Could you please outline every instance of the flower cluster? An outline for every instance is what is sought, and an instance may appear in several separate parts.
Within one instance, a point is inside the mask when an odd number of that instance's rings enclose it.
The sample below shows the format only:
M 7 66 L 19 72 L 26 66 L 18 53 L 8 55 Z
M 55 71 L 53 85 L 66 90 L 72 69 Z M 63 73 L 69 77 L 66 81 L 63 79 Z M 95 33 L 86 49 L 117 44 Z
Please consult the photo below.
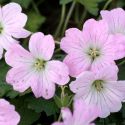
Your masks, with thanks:
M 101 13 L 102 19 L 98 21 L 91 19 L 88 20 L 84 23 L 82 31 L 76 28 L 71 28 L 66 31 L 65 37 L 61 39 L 60 48 L 67 54 L 63 62 L 56 60 L 52 59 L 55 47 L 55 43 L 54 38 L 50 35 L 45 35 L 41 32 L 33 33 L 24 29 L 24 27 L 27 21 L 27 16 L 23 13 L 21 8 L 18 4 L 14 3 L 10 3 L 0 8 L 0 58 L 2 58 L 4 49 L 6 50 L 5 57 L 5 61 L 11 68 L 8 72 L 6 76 L 6 82 L 14 87 L 12 88 L 19 92 L 24 92 L 30 88 L 36 98 L 42 97 L 45 99 L 49 99 L 54 97 L 56 89 L 56 83 L 59 87 L 69 83 L 70 79 L 69 75 L 76 78 L 76 80 L 71 82 L 69 85 L 70 90 L 75 93 L 74 100 L 74 110 L 72 114 L 69 108 L 62 108 L 62 114 L 63 122 L 56 122 L 52 125 L 93 125 L 92 121 L 98 117 L 104 118 L 108 116 L 112 112 L 117 112 L 121 109 L 123 100 L 125 99 L 125 81 L 118 80 L 118 68 L 115 61 L 125 57 L 125 12 L 123 9 L 119 8 L 110 11 L 102 10 Z M 15 110 L 14 106 L 10 105 L 6 100 L 2 99 L 0 101 L 0 125 L 16 125 L 19 123 L 20 117 L 18 113 Z M 18 38 L 27 38 L 30 34 L 29 47 L 29 51 L 23 48 L 19 43 Z

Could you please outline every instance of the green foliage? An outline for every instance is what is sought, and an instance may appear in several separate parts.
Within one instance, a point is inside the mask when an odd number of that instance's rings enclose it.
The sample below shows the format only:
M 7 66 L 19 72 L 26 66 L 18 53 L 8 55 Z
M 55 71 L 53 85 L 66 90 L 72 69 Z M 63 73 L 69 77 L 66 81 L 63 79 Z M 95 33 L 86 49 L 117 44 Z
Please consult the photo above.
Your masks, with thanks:
M 26 27 L 28 27 L 26 28 L 33 32 L 36 32 L 45 21 L 45 17 L 40 14 L 33 11 L 29 11 L 28 14 L 28 22 Z
M 62 99 L 56 95 L 54 97 L 55 102 L 59 108 L 64 107 L 68 107 L 70 104 L 71 99 L 72 101 L 72 95 L 65 95 L 63 99 Z
M 67 4 L 73 1 L 74 0 L 60 0 L 60 4 Z
M 59 112 L 59 110 L 55 103 L 53 99 L 49 100 L 45 100 L 41 98 L 37 99 L 33 97 L 29 96 L 31 97 L 27 98 L 28 106 L 28 108 L 34 110 L 38 113 L 42 112 L 43 110 L 45 112 L 47 116 L 50 116 L 55 114 Z
M 25 97 L 21 97 L 16 99 L 11 100 L 11 103 L 15 105 L 16 107 L 16 109 L 19 113 L 21 117 L 21 121 L 20 121 L 19 125 L 32 125 L 32 123 L 33 123 L 37 120 L 39 119 L 40 115 L 40 113 L 36 113 L 35 111 L 28 108 L 28 103 L 26 99 L 29 97 L 27 96 L 23 96 Z
M 19 3 L 23 8 L 27 9 L 32 1 L 33 0 L 10 0 L 13 2 Z
M 1 69 L 0 78 L 0 97 L 7 96 L 5 97 L 14 98 L 18 95 L 18 92 L 14 91 L 12 87 L 13 86 L 8 85 L 6 82 L 6 75 L 9 69 L 9 68 L 3 60 L 2 60 L 0 64 Z
M 99 10 L 98 5 L 99 3 L 103 1 L 104 0 L 75 0 L 84 6 L 89 13 L 91 13 L 91 14 L 96 16 L 97 15 Z

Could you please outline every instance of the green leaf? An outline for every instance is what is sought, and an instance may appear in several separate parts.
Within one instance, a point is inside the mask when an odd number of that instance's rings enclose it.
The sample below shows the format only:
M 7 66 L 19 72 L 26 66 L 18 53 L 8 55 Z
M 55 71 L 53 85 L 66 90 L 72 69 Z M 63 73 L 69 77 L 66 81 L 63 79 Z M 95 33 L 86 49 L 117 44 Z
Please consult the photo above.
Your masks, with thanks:
M 27 9 L 29 6 L 32 0 L 12 0 L 10 1 L 15 2 L 19 4 L 24 8 Z
M 55 114 L 59 112 L 59 110 L 54 101 L 55 100 L 50 99 L 52 100 L 45 100 L 41 98 L 37 99 L 33 97 L 29 97 L 28 99 L 27 97 L 28 107 L 28 108 L 34 110 L 39 113 L 43 111 L 45 112 L 47 116 L 50 116 Z
M 74 0 L 60 0 L 60 4 L 62 5 L 63 4 L 67 4 L 73 1 Z
M 14 91 L 12 87 L 13 86 L 8 85 L 6 82 L 6 75 L 9 69 L 8 65 L 3 61 L 5 60 L 1 60 L 0 67 L 1 67 L 0 80 L 0 97 L 6 96 L 10 98 L 13 98 L 17 96 L 18 94 L 18 92 Z
M 27 29 L 33 32 L 36 32 L 45 21 L 45 17 L 33 11 L 30 11 L 28 14 L 28 20 L 29 20 L 26 27 L 27 27 Z
M 98 9 L 98 4 L 103 1 L 105 0 L 75 0 L 84 6 L 89 13 L 91 13 L 91 14 L 96 16 L 98 13 L 99 7 Z
M 125 65 L 122 65 L 118 67 L 119 69 L 118 76 L 119 80 L 125 80 Z
M 19 97 L 21 98 L 11 100 L 11 103 L 15 105 L 16 109 L 16 111 L 20 114 L 21 118 L 21 120 L 19 124 L 20 125 L 31 125 L 36 121 L 39 119 L 40 115 L 40 113 L 36 113 L 35 111 L 28 108 L 28 104 L 26 100 L 28 97 L 29 99 L 29 96 L 25 96 L 23 97 Z
M 60 98 L 56 95 L 55 94 L 54 99 L 56 104 L 60 109 L 62 106 L 61 98 Z
M 72 98 L 72 95 L 67 95 L 69 94 L 65 95 L 63 99 L 61 101 L 61 97 L 60 99 L 56 94 L 54 97 L 55 102 L 59 108 L 64 107 L 68 107 L 70 102 Z

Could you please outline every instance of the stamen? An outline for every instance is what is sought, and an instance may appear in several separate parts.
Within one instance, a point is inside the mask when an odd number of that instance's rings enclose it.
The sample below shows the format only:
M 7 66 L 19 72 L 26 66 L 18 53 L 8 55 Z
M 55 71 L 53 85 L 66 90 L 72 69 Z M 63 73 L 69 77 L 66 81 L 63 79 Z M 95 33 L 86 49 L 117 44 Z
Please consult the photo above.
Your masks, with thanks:
M 34 65 L 35 69 L 38 71 L 42 70 L 45 66 L 45 61 L 40 59 L 36 59 L 36 61 Z
M 99 56 L 100 56 L 100 52 L 99 49 L 95 48 L 90 48 L 88 52 L 88 54 L 92 59 L 93 60 Z
M 97 91 L 102 91 L 100 90 L 104 89 L 104 85 L 103 87 L 104 81 L 102 80 L 95 80 L 92 85 Z

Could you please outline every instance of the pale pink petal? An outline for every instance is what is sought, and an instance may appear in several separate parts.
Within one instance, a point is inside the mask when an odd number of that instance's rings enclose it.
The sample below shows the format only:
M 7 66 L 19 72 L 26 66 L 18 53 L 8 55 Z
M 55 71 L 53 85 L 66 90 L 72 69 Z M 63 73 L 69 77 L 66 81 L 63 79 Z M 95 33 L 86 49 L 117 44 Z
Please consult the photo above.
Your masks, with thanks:
M 15 111 L 15 107 L 12 105 L 7 101 L 3 99 L 0 99 L 0 110 L 1 108 L 0 113 L 0 125 L 18 125 L 19 121 L 20 121 L 20 117 L 18 113 Z
M 108 30 L 108 26 L 106 22 L 102 20 L 97 21 L 94 19 L 90 19 L 86 21 L 83 26 L 83 32 L 86 31 L 90 33 L 91 35 L 91 33 L 96 35 L 97 36 L 103 37 L 101 35 L 101 33 L 105 35 L 106 33 L 107 35 Z
M 110 115 L 110 108 L 109 110 L 107 103 L 106 105 L 105 99 L 102 93 L 100 92 L 99 94 L 97 91 L 97 97 L 98 99 L 97 104 L 96 104 L 100 112 L 99 113 L 99 117 L 101 118 L 105 118 Z
M 92 103 L 92 105 L 88 105 L 84 103 L 82 99 L 78 100 L 75 100 L 74 105 L 74 112 L 73 116 L 75 120 L 75 121 L 79 121 L 79 123 L 84 124 L 82 123 L 86 124 L 85 123 L 87 124 L 91 122 L 97 118 L 99 114 L 99 110 L 98 109 L 96 105 L 95 107 Z
M 99 72 L 95 72 L 97 80 L 98 79 L 102 79 L 106 81 L 116 81 L 118 78 L 118 74 L 117 76 L 118 72 L 118 68 L 117 65 L 111 65 L 106 67 L 105 67 L 101 69 L 100 70 Z
M 110 83 L 106 83 L 105 86 L 105 90 L 101 92 L 102 97 L 101 95 L 100 98 L 104 98 L 104 102 L 102 103 L 105 103 L 106 107 L 104 107 L 108 110 L 110 111 L 108 112 L 118 112 L 121 108 L 122 107 L 121 100 L 125 99 L 124 98 L 124 96 L 122 92 L 121 92 L 116 88 L 117 82 L 108 82 Z M 104 111 L 102 109 L 102 113 L 105 118 L 107 115 L 104 115 Z
M 4 35 L 0 37 L 0 42 L 1 40 L 0 45 L 6 50 L 8 50 L 12 45 L 13 47 L 13 44 L 20 42 L 16 40 L 11 37 L 12 36 L 6 35 Z
M 62 111 L 62 116 L 64 123 L 64 125 L 70 125 L 74 124 L 74 122 L 71 111 L 70 112 L 69 108 L 62 108 L 61 113 Z
M 71 118 L 72 116 L 72 114 L 70 110 L 68 109 L 70 108 L 62 108 L 61 112 L 62 114 L 63 120 L 67 120 Z
M 24 38 L 28 37 L 31 33 L 31 32 L 22 28 L 12 28 L 11 31 L 12 29 L 11 34 L 14 38 Z
M 84 55 L 75 55 L 69 54 L 71 55 L 67 55 L 64 60 L 64 63 L 68 66 L 69 70 L 69 74 L 74 77 L 78 76 L 78 75 L 84 71 L 89 70 L 91 64 L 91 60 L 90 59 L 85 57 L 84 59 Z
M 87 90 L 87 87 L 90 86 L 93 82 L 95 78 L 95 74 L 94 73 L 85 71 L 86 72 L 84 72 L 78 76 L 76 80 L 72 82 L 71 82 L 70 86 L 70 90 L 75 93 L 79 92 L 81 90 L 83 94 L 84 94 L 84 93 L 83 89 Z
M 2 7 L 2 12 L 3 20 L 6 25 L 7 26 L 20 27 L 24 27 L 26 23 L 27 19 L 27 16 L 25 14 L 21 13 L 22 9 L 20 5 L 16 3 L 11 3 L 9 4 L 8 4 Z
M 5 16 L 6 16 L 11 13 L 12 14 L 16 13 L 20 13 L 22 10 L 21 6 L 19 4 L 12 2 L 8 4 L 6 4 L 6 5 L 2 7 L 2 10 Z
M 118 34 L 114 36 L 113 39 L 112 43 L 113 43 L 114 50 L 115 56 L 114 55 L 115 58 L 113 59 L 117 60 L 125 57 L 125 36 L 121 34 Z
M 6 77 L 6 82 L 11 85 L 13 86 L 14 90 L 21 92 L 23 92 L 29 88 L 32 81 L 31 79 L 33 76 L 33 72 L 29 69 L 28 68 L 23 66 L 24 67 L 19 67 L 10 69 L 7 74 Z
M 52 61 L 47 62 L 46 67 L 46 71 L 49 78 L 54 82 L 60 85 L 64 85 L 68 83 L 69 81 L 69 75 L 68 77 L 69 74 L 68 67 L 66 66 L 67 65 L 59 61 L 54 60 Z
M 10 48 L 5 54 L 5 59 L 6 63 L 13 67 L 18 67 L 24 65 L 31 65 L 34 60 L 31 54 L 21 46 L 17 44 L 14 44 L 14 45 L 10 47 Z
M 79 30 L 75 28 L 71 28 L 66 31 L 66 36 L 61 40 L 61 44 L 60 45 L 61 49 L 65 51 L 66 53 L 70 53 L 76 51 L 78 51 L 82 49 L 80 45 L 80 42 L 83 41 L 82 36 L 82 32 Z
M 46 60 L 50 60 L 53 54 L 55 46 L 53 38 L 51 35 L 45 35 L 42 33 L 38 32 L 38 33 L 33 34 L 30 39 L 29 46 L 29 48 L 32 54 L 36 57 L 41 58 Z
M 15 13 L 14 15 L 10 14 L 7 15 L 7 17 L 5 17 L 4 22 L 4 27 L 5 29 L 3 30 L 7 31 L 7 29 L 9 33 L 10 32 L 11 34 L 12 30 L 15 30 L 12 28 L 18 27 L 19 28 L 23 28 L 26 24 L 27 20 L 27 16 L 25 14 L 21 13 Z M 10 29 L 11 28 L 13 29 Z
M 40 76 L 39 74 L 33 76 L 32 78 L 32 82 L 31 87 L 33 92 L 35 96 L 35 97 L 39 98 L 37 97 L 42 97 L 46 99 L 49 99 L 53 97 L 55 93 L 55 84 L 51 81 L 50 80 L 46 75 L 45 72 L 42 72 Z
M 109 26 L 109 33 L 114 34 L 120 33 L 123 34 L 125 33 L 125 11 L 121 8 L 117 8 L 115 9 L 114 9 L 110 11 L 105 10 L 101 11 L 101 15 L 104 21 L 105 20 Z

